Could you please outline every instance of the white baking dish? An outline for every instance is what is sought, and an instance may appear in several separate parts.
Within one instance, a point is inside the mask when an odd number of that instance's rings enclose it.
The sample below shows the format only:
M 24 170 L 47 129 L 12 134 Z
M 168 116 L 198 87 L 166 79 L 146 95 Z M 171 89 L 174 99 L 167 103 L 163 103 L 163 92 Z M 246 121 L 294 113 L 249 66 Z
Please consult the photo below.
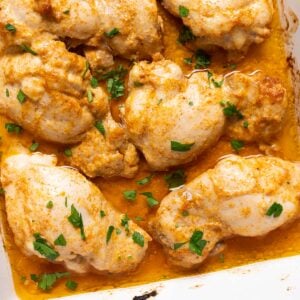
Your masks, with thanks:
M 131 288 L 116 289 L 108 291 L 101 291 L 92 293 L 76 295 L 59 299 L 86 300 L 102 300 L 106 299 L 125 300 L 131 300 L 136 296 L 140 296 L 149 293 L 156 296 L 153 298 L 157 300 L 168 299 L 187 299 L 191 300 L 196 299 L 216 299 L 220 298 L 233 300 L 238 299 L 248 300 L 253 299 L 257 300 L 262 299 L 300 299 L 300 255 L 292 257 L 281 259 L 272 260 L 222 271 L 201 275 L 159 282 Z M 300 121 L 300 30 L 297 23 L 297 15 L 300 19 L 300 0 L 278 0 L 280 4 L 282 15 L 282 24 L 287 36 L 287 56 L 292 65 L 293 79 L 295 85 L 296 103 L 296 107 Z M 18 299 L 14 290 L 9 261 L 4 249 L 0 235 L 0 300 L 9 300 Z

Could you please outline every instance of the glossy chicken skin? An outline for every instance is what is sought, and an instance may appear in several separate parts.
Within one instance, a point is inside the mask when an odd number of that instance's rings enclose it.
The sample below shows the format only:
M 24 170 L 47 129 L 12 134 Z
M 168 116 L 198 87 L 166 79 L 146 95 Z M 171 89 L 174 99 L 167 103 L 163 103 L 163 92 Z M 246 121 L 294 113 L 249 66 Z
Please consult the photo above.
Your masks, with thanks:
M 7 218 L 17 246 L 27 255 L 35 255 L 45 260 L 46 255 L 36 249 L 34 245 L 36 233 L 40 236 L 55 253 L 51 261 L 55 263 L 61 263 L 74 272 L 83 273 L 90 271 L 118 273 L 128 271 L 136 267 L 145 255 L 150 237 L 147 233 L 131 221 L 124 222 L 126 216 L 116 211 L 104 197 L 99 189 L 78 172 L 70 168 L 56 166 L 56 157 L 37 153 L 32 155 L 21 153 L 12 155 L 4 159 L 1 170 L 1 180 L 5 193 L 5 198 Z M 75 226 L 70 220 L 74 207 L 81 216 L 82 226 Z M 54 242 L 60 235 L 64 236 L 67 245 L 58 245 Z M 140 237 L 138 244 L 134 240 L 134 234 Z
M 216 247 L 219 241 L 235 236 L 255 237 L 264 235 L 277 228 L 294 220 L 299 217 L 300 177 L 300 163 L 292 163 L 278 158 L 265 156 L 244 158 L 237 156 L 230 156 L 220 161 L 214 168 L 202 174 L 182 188 L 172 192 L 163 199 L 152 224 L 154 235 L 163 246 L 171 262 L 175 265 L 187 268 L 198 267 Z M 191 242 L 191 238 L 195 232 L 201 232 L 200 238 L 207 242 Z M 195 248 L 195 243 L 198 247 L 199 252 L 195 254 Z
M 174 166 L 189 162 L 216 143 L 222 134 L 226 134 L 233 138 L 240 139 L 249 142 L 257 142 L 262 143 L 269 142 L 281 130 L 287 105 L 285 90 L 277 80 L 266 77 L 260 73 L 250 76 L 236 72 L 228 75 L 223 78 L 217 76 L 209 79 L 207 71 L 195 73 L 188 78 L 184 76 L 179 66 L 169 60 L 161 60 L 150 64 L 146 62 L 137 63 L 130 72 L 129 84 L 130 92 L 126 102 L 124 119 L 126 123 L 129 137 L 133 144 L 142 151 L 149 165 L 155 170 L 164 170 Z M 191 145 L 186 149 L 172 149 L 172 142 L 178 142 L 183 145 Z M 216 87 L 212 81 L 223 82 L 222 86 Z M 234 105 L 235 110 L 230 109 L 229 114 L 224 109 Z M 240 109 L 240 114 L 235 113 Z
M 219 0 L 215 1 L 209 0 L 163 0 L 163 6 L 174 15 L 180 17 L 185 25 L 190 28 L 196 38 L 196 46 L 201 47 L 215 45 L 223 48 L 227 50 L 232 50 L 245 51 L 253 43 L 262 43 L 270 34 L 270 22 L 271 24 L 274 9 L 272 0 Z M 188 14 L 180 12 L 180 7 L 188 8 Z

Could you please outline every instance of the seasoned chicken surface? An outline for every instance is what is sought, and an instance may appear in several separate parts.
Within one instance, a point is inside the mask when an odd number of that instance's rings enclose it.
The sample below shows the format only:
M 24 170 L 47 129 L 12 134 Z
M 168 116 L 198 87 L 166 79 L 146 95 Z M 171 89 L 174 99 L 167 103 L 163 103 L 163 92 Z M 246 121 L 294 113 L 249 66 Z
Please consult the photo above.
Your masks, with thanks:
M 284 87 L 275 79 L 266 77 L 260 73 L 250 76 L 236 72 L 222 78 L 217 77 L 211 78 L 206 71 L 195 73 L 188 79 L 184 76 L 179 66 L 169 60 L 162 60 L 150 64 L 146 62 L 137 63 L 130 72 L 129 84 L 130 92 L 126 104 L 124 117 L 130 139 L 143 153 L 149 165 L 155 170 L 164 170 L 170 167 L 189 162 L 204 151 L 216 143 L 222 134 L 226 133 L 231 137 L 249 142 L 269 142 L 281 129 L 287 105 Z M 216 81 L 220 86 L 215 86 Z
M 138 169 L 139 158 L 135 147 L 130 143 L 128 141 L 125 129 L 113 120 L 110 114 L 102 121 L 97 121 L 97 128 L 93 128 L 87 133 L 85 138 L 82 143 L 72 149 L 72 156 L 70 160 L 71 165 L 80 169 L 89 177 L 95 177 L 99 176 L 106 177 L 119 176 L 131 178 L 135 175 Z
M 300 163 L 292 163 L 278 158 L 265 156 L 244 158 L 237 156 L 231 156 L 222 160 L 213 168 L 202 174 L 185 186 L 171 193 L 163 199 L 152 224 L 154 235 L 163 246 L 171 262 L 176 265 L 186 268 L 198 267 L 217 246 L 220 241 L 237 235 L 249 237 L 262 236 L 275 229 L 294 220 L 299 217 L 300 177 Z
M 150 237 L 147 233 L 130 220 L 127 216 L 116 211 L 104 197 L 99 189 L 78 172 L 70 168 L 56 166 L 56 157 L 37 153 L 32 155 L 22 153 L 11 155 L 4 160 L 1 169 L 1 180 L 5 193 L 5 202 L 8 221 L 13 233 L 16 244 L 27 255 L 35 255 L 41 258 L 50 260 L 54 263 L 62 263 L 69 269 L 75 272 L 84 273 L 92 270 L 115 273 L 124 272 L 135 268 L 145 255 Z
M 201 47 L 215 45 L 223 48 L 227 50 L 232 50 L 245 51 L 253 43 L 262 43 L 270 34 L 270 22 L 271 24 L 274 9 L 272 0 L 195 0 L 163 0 L 163 6 L 174 15 L 180 17 L 185 25 L 191 30 L 193 34 L 190 40 L 196 40 L 196 46 Z
M 72 46 L 85 45 L 89 45 L 89 53 L 105 49 L 104 56 L 120 55 L 128 59 L 147 58 L 158 52 L 162 49 L 161 39 L 162 23 L 158 14 L 156 0 L 146 0 L 142 1 L 134 0 L 115 0 L 111 1 L 93 0 L 84 1 L 76 0 L 44 0 L 40 1 L 32 0 L 4 0 L 0 2 L 0 19 L 3 24 L 12 24 L 16 27 L 17 33 L 24 30 L 28 33 L 26 38 L 33 40 L 35 35 L 44 32 L 49 32 L 61 38 L 70 38 Z M 107 66 L 104 60 L 104 64 L 99 66 Z
M 96 117 L 100 117 L 106 114 L 108 110 L 108 97 L 102 88 L 93 89 L 94 101 L 89 103 L 87 93 L 91 76 L 88 69 L 85 76 L 86 62 L 84 58 L 76 54 L 67 51 L 63 42 L 52 40 L 50 35 L 35 37 L 30 47 L 32 53 L 12 50 L 0 58 L 0 109 L 2 113 L 35 135 L 49 141 L 66 144 L 80 141 L 83 137 L 85 132 L 91 128 Z

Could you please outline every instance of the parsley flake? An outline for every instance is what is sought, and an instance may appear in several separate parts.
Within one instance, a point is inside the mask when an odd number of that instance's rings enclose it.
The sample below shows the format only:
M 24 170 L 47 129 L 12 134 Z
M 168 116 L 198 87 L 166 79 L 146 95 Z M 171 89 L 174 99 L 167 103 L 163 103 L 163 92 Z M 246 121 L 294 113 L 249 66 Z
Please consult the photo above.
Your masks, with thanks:
M 69 222 L 76 228 L 80 228 L 80 231 L 82 240 L 85 240 L 86 238 L 84 230 L 84 226 L 82 218 L 82 216 L 77 210 L 73 204 L 72 203 L 71 210 L 71 214 L 68 218 Z
M 60 246 L 66 246 L 67 244 L 66 240 L 63 234 L 60 234 L 54 242 L 55 245 Z
M 181 6 L 180 4 L 179 9 L 179 13 L 180 17 L 184 17 L 183 18 L 188 16 L 189 14 L 189 9 L 184 6 Z
M 20 125 L 12 123 L 7 123 L 6 122 L 5 127 L 8 133 L 14 133 L 19 134 L 21 133 L 23 128 Z
M 5 29 L 10 32 L 13 33 L 17 32 L 16 31 L 16 27 L 13 25 L 8 23 L 8 24 L 5 25 Z
M 33 243 L 34 250 L 38 251 L 40 254 L 44 256 L 48 259 L 52 261 L 54 261 L 59 255 L 60 254 L 56 251 L 54 249 L 51 245 L 48 244 L 47 240 L 41 237 L 39 233 L 35 233 L 34 236 L 35 240 Z
M 98 120 L 97 122 L 96 120 L 95 126 L 100 133 L 104 136 L 106 135 L 106 131 L 104 126 L 102 120 Z
M 127 200 L 131 202 L 135 201 L 136 200 L 137 192 L 134 190 L 127 190 L 129 191 L 124 191 L 123 193 L 123 197 Z
M 18 100 L 20 104 L 23 104 L 26 100 L 26 96 L 24 92 L 20 89 L 18 92 L 17 97 Z
M 37 149 L 38 149 L 40 144 L 38 142 L 34 142 L 34 140 L 29 148 L 30 151 L 33 152 L 37 151 Z
M 78 283 L 74 281 L 70 280 L 67 280 L 67 283 L 66 281 L 65 285 L 68 289 L 73 291 L 76 290 L 76 289 L 78 285 Z
M 172 172 L 171 172 L 164 176 L 164 178 L 166 182 L 168 185 L 169 190 L 173 189 L 180 186 L 184 185 L 184 184 L 186 181 L 186 176 L 184 172 L 184 170 L 180 169 Z
M 235 151 L 239 152 L 244 146 L 244 142 L 239 140 L 231 140 L 231 146 Z
M 105 33 L 106 37 L 111 38 L 112 38 L 119 34 L 120 32 L 118 28 L 114 28 L 110 31 Z
M 189 27 L 185 26 L 183 26 L 180 31 L 177 42 L 178 41 L 181 44 L 186 44 L 187 42 L 194 41 L 196 37 L 195 36 Z
M 146 200 L 149 207 L 151 208 L 158 205 L 159 203 L 154 197 L 152 193 L 150 192 L 144 192 L 140 194 L 146 196 Z
M 49 201 L 46 206 L 46 208 L 51 209 L 53 208 L 53 202 L 51 201 Z
M 29 46 L 25 44 L 21 44 L 20 47 L 23 51 L 31 54 L 35 56 L 37 55 L 37 52 L 36 52 L 29 47 Z
M 202 256 L 202 252 L 205 247 L 207 243 L 207 241 L 202 239 L 203 235 L 203 232 L 201 231 L 196 230 L 192 235 L 189 241 L 189 248 L 191 252 L 195 253 L 200 256 Z
M 115 227 L 111 225 L 111 227 L 110 225 L 107 231 L 106 240 L 106 244 L 108 244 L 111 238 L 113 232 L 115 228 Z
M 132 240 L 141 247 L 144 247 L 144 236 L 138 232 L 136 231 L 135 231 L 132 236 Z
M 142 179 L 136 181 L 137 184 L 141 186 L 145 185 L 150 183 L 154 175 L 150 175 Z
M 184 144 L 183 144 L 177 141 L 171 141 L 171 149 L 172 151 L 181 152 L 186 152 L 190 150 L 191 150 L 192 146 L 196 143 Z
M 267 216 L 273 216 L 275 218 L 279 217 L 281 214 L 283 210 L 283 206 L 280 204 L 276 202 L 274 202 L 269 208 L 266 213 Z

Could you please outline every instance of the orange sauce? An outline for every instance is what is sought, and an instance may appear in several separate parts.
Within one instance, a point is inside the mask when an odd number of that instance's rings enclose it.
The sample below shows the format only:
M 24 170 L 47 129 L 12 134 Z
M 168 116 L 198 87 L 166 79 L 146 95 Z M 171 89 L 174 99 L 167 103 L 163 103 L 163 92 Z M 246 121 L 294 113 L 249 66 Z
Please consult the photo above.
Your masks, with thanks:
M 145 258 L 135 271 L 129 274 L 113 275 L 100 275 L 90 274 L 82 276 L 72 274 L 71 278 L 78 282 L 78 288 L 75 293 L 80 293 L 147 283 L 160 280 L 205 273 L 253 262 L 274 258 L 294 255 L 300 253 L 300 220 L 284 228 L 274 231 L 265 237 L 255 238 L 234 238 L 225 242 L 226 246 L 222 256 L 218 255 L 208 258 L 198 270 L 192 272 L 188 272 L 176 269 L 169 265 L 160 245 L 154 241 L 150 243 L 149 249 Z M 290 79 L 288 66 L 285 55 L 283 33 L 280 27 L 279 17 L 276 13 L 272 26 L 272 35 L 267 41 L 260 45 L 255 45 L 251 47 L 246 58 L 238 63 L 238 70 L 245 72 L 251 72 L 258 69 L 263 70 L 265 74 L 279 78 L 287 90 L 290 105 L 284 129 L 277 142 L 281 149 L 281 157 L 291 160 L 300 160 L 300 154 L 298 146 L 297 129 L 293 95 Z M 58 282 L 50 293 L 44 293 L 37 288 L 35 283 L 30 280 L 30 273 L 40 274 L 46 272 L 65 271 L 62 266 L 51 264 L 33 257 L 27 257 L 23 255 L 14 243 L 13 236 L 6 219 L 4 204 L 4 199 L 0 199 L 0 205 L 5 242 L 5 247 L 10 259 L 16 291 L 21 299 L 46 299 L 50 297 L 57 297 L 74 293 L 67 290 L 64 284 L 64 280 Z M 137 186 L 135 181 L 149 175 L 150 171 L 143 161 L 139 172 L 135 179 L 130 180 L 118 178 L 114 179 L 98 179 L 94 180 L 107 198 L 118 210 L 129 215 L 133 219 L 138 216 L 145 220 L 136 222 L 147 230 L 147 222 L 155 213 L 155 209 L 149 209 L 143 196 L 138 196 L 136 203 L 130 203 L 123 199 L 122 192 L 126 190 L 135 189 L 139 192 L 151 191 L 158 200 L 162 199 L 168 192 L 162 173 L 157 173 L 150 184 L 142 187 Z M 184 64 L 183 58 L 193 56 L 191 52 L 176 42 L 180 25 L 176 20 L 161 9 L 164 21 L 165 33 L 164 39 L 165 49 L 164 53 L 165 57 L 174 61 L 180 65 L 186 74 L 191 71 L 191 67 Z M 223 139 L 214 147 L 185 168 L 188 182 L 205 170 L 214 166 L 219 157 L 233 152 L 227 140 Z M 19 136 L 8 134 L 3 127 L 7 119 L 0 117 L 0 132 L 2 139 L 1 149 L 4 153 L 9 145 L 19 142 L 27 147 L 31 146 L 32 138 L 26 131 Z M 226 55 L 222 50 L 212 54 L 212 71 L 218 73 L 226 73 L 231 71 L 223 67 L 226 63 Z M 54 153 L 58 155 L 60 164 L 64 163 L 62 148 L 41 141 L 39 151 L 47 153 Z M 247 155 L 261 153 L 256 145 L 247 145 L 245 149 L 241 151 L 240 155 Z M 114 112 L 120 102 L 112 104 Z

